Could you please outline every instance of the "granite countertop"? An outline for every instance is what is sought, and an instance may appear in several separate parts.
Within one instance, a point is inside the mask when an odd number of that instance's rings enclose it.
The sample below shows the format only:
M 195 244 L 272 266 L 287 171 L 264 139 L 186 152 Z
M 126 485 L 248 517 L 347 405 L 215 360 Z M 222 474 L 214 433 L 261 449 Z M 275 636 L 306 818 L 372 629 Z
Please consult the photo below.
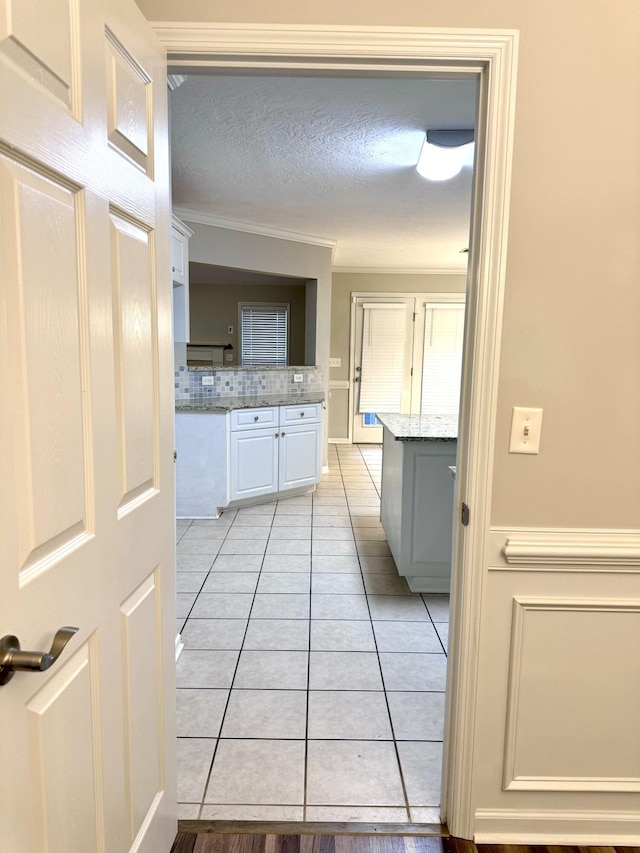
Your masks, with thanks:
M 401 441 L 457 441 L 458 425 L 457 418 L 445 415 L 376 414 L 378 420 L 389 430 L 396 440 Z
M 194 400 L 177 400 L 175 404 L 175 412 L 227 412 L 233 410 L 247 408 L 258 408 L 285 405 L 300 405 L 324 402 L 324 392 L 318 391 L 295 394 L 267 394 L 255 396 L 247 396 L 205 397 Z
M 319 370 L 319 365 L 294 366 L 271 366 L 265 365 L 247 366 L 243 366 L 235 364 L 210 364 L 208 365 L 186 365 L 188 372 L 208 372 L 212 371 L 216 372 L 260 372 L 271 371 L 278 372 Z M 189 346 L 208 347 L 221 346 L 217 344 L 189 344 Z

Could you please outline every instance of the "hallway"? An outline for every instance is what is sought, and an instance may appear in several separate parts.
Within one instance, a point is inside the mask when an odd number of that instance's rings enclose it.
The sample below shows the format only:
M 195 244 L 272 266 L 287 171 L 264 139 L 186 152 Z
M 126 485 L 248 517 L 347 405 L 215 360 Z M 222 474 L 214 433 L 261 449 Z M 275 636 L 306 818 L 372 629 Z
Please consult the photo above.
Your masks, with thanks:
M 178 521 L 178 625 L 185 647 L 178 663 L 178 783 L 179 817 L 188 819 L 439 823 L 440 784 L 449 597 L 412 594 L 397 572 L 379 520 L 381 449 L 378 445 L 329 445 L 329 468 L 315 493 L 226 512 L 217 520 Z

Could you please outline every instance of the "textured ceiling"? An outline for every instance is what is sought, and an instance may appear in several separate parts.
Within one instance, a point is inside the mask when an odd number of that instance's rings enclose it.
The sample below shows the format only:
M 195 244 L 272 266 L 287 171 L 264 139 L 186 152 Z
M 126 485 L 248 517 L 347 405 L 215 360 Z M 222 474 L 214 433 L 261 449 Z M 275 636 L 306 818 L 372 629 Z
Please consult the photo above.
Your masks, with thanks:
M 171 94 L 173 206 L 265 228 L 290 231 L 337 241 L 333 266 L 344 268 L 465 270 L 467 256 L 459 253 L 468 243 L 472 170 L 466 167 L 458 177 L 446 182 L 428 182 L 418 176 L 415 169 L 425 129 L 475 127 L 476 83 L 472 80 L 449 80 L 192 76 Z

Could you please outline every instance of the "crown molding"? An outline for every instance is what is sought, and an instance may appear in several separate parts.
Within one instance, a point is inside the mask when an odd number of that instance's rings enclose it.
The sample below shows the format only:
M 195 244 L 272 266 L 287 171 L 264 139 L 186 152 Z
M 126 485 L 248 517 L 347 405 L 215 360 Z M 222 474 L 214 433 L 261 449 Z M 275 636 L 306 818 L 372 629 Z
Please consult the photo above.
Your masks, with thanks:
M 174 208 L 174 213 L 186 221 L 199 224 L 267 237 L 318 246 L 325 248 L 335 249 L 337 241 L 334 239 L 264 226 L 225 218 L 183 208 Z

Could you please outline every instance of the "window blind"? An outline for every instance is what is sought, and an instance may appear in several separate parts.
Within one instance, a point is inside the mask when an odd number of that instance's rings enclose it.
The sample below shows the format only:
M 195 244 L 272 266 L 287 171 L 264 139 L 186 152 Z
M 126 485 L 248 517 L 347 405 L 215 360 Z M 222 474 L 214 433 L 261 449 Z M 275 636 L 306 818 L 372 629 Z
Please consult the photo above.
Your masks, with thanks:
M 458 415 L 462 364 L 462 353 L 464 329 L 464 304 L 433 304 L 425 303 L 425 323 L 421 399 L 421 414 L 441 414 Z
M 257 305 L 241 305 L 241 361 L 243 366 L 259 365 L 274 366 L 287 366 L 288 312 L 288 305 L 277 305 L 259 304 Z
M 406 305 L 397 303 L 364 303 L 362 355 L 360 379 L 359 413 L 376 412 L 399 413 L 401 409 L 403 378 L 405 367 Z

